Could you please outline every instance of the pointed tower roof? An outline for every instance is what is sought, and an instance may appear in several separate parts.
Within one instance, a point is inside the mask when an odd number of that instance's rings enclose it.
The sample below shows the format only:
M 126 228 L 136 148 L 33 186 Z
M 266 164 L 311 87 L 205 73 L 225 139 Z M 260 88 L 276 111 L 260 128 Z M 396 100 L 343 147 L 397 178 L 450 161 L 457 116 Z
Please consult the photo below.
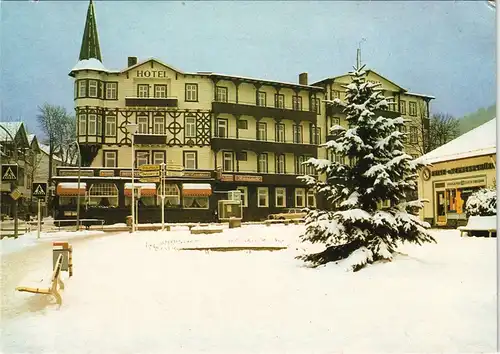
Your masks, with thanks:
M 90 0 L 86 18 L 85 27 L 83 36 L 81 49 L 79 57 L 79 60 L 86 60 L 94 58 L 102 62 L 101 54 L 96 23 L 95 16 L 94 6 L 92 0 Z

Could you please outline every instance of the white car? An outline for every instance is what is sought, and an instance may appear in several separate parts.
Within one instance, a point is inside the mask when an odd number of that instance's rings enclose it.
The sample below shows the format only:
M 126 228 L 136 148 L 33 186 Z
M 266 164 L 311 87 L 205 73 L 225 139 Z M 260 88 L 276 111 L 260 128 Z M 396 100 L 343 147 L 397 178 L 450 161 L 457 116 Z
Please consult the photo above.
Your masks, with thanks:
M 304 219 L 307 214 L 306 212 L 299 208 L 291 208 L 286 211 L 287 212 L 271 214 L 267 217 L 271 220 L 276 220 L 295 219 Z

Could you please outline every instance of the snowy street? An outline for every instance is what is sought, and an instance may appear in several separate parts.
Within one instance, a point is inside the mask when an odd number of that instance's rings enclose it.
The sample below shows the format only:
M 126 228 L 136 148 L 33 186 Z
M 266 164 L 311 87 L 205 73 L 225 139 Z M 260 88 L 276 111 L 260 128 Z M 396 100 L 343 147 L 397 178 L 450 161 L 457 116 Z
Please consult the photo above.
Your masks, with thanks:
M 405 255 L 397 256 L 393 262 L 372 265 L 356 273 L 346 273 L 341 265 L 330 264 L 316 269 L 306 268 L 301 261 L 295 260 L 297 239 L 304 226 L 247 226 L 212 235 L 190 235 L 187 230 L 109 234 L 91 233 L 71 240 L 74 250 L 74 276 L 68 279 L 67 272 L 63 272 L 66 288 L 62 291 L 63 305 L 59 310 L 50 296 L 15 292 L 14 287 L 50 276 L 52 264 L 51 242 L 58 234 L 43 234 L 44 242 L 5 251 L 2 242 L 2 353 L 232 353 L 379 352 L 494 352 L 496 343 L 496 239 L 480 238 L 460 238 L 456 230 L 432 231 L 439 243 L 404 247 Z M 209 246 L 290 246 L 284 251 L 249 251 L 227 252 L 181 251 L 176 249 L 186 247 L 204 247 Z M 60 233 L 63 240 L 69 234 Z

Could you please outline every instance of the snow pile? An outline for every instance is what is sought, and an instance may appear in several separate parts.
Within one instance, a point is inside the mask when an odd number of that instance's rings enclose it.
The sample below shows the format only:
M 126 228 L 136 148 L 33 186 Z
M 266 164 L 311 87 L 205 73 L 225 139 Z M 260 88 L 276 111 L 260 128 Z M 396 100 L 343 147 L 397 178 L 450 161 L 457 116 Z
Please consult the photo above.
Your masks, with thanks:
M 467 216 L 489 216 L 496 215 L 497 204 L 497 200 L 496 189 L 491 188 L 491 189 L 484 188 L 477 191 L 472 194 L 467 200 L 465 207 L 466 212 Z
M 100 60 L 93 58 L 89 58 L 91 59 L 86 59 L 78 61 L 78 63 L 73 67 L 72 71 L 85 70 L 105 71 L 104 72 L 108 71 L 104 66 Z

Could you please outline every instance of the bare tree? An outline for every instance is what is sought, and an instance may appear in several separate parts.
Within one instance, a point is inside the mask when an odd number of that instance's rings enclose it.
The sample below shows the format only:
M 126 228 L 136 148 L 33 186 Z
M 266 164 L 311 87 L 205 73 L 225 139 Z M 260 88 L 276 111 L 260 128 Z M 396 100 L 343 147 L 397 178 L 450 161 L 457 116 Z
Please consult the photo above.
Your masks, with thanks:
M 429 152 L 437 148 L 458 137 L 459 133 L 459 122 L 456 118 L 449 114 L 441 113 L 437 113 L 432 116 L 430 121 L 429 138 Z

